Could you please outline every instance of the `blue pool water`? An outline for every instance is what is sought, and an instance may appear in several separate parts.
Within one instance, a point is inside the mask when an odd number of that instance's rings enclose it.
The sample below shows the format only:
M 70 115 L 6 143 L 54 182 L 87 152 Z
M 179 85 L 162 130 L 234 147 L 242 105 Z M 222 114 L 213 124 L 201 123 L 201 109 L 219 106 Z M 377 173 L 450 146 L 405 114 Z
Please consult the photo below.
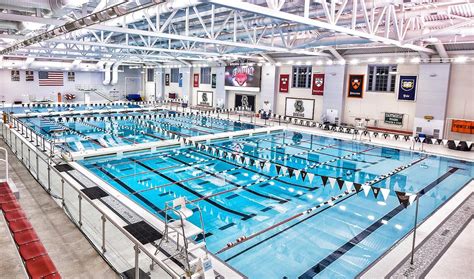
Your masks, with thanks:
M 77 115 L 67 116 L 71 119 L 76 116 L 76 121 L 66 121 L 57 117 L 28 117 L 20 118 L 20 120 L 31 128 L 36 132 L 43 135 L 48 139 L 54 139 L 58 145 L 72 151 L 93 149 L 150 142 L 171 139 L 173 135 L 181 137 L 188 137 L 234 131 L 253 129 L 258 126 L 240 122 L 203 116 L 190 116 L 178 115 L 174 117 L 160 117 L 148 119 L 131 119 L 117 120 L 116 117 L 136 117 L 140 115 L 157 116 L 169 113 L 174 115 L 174 112 L 161 110 L 149 112 L 112 113 L 104 114 L 87 114 L 88 120 L 79 119 L 83 115 Z M 161 127 L 161 131 L 156 129 Z
M 35 107 L 11 106 L 3 106 L 0 110 L 9 113 L 18 114 L 25 113 L 26 110 L 32 113 L 42 113 L 47 112 L 50 110 L 57 112 L 70 111 L 71 109 L 74 111 L 85 111 L 89 109 L 100 110 L 105 110 L 109 108 L 115 109 L 130 108 L 140 108 L 139 104 L 126 104 L 110 103 L 105 106 L 103 104 L 102 106 L 79 104 L 74 104 L 74 107 L 70 104 L 66 104 L 63 106 L 58 106 L 55 104 L 43 104 L 40 106 Z
M 208 144 L 221 150 L 245 155 L 255 159 L 262 159 L 297 169 L 301 169 L 317 163 L 325 163 L 307 170 L 316 175 L 312 183 L 307 180 L 278 176 L 275 167 L 264 169 L 239 163 L 193 147 L 163 149 L 152 152 L 142 152 L 119 158 L 108 156 L 83 160 L 81 164 L 134 201 L 163 219 L 165 203 L 181 196 L 197 203 L 203 212 L 208 249 L 224 261 L 250 278 L 348 278 L 356 276 L 408 233 L 413 227 L 415 205 L 405 209 L 399 202 L 394 191 L 420 193 L 419 223 L 471 180 L 474 174 L 474 164 L 470 162 L 317 136 L 287 131 L 214 142 Z M 352 193 L 301 216 L 297 214 L 343 193 L 347 189 L 323 184 L 320 175 L 336 177 L 345 181 L 364 183 L 409 163 L 413 165 L 379 182 L 373 186 L 390 189 L 390 196 L 385 200 L 380 193 L 376 198 L 371 191 L 366 198 L 364 192 Z M 259 232 L 257 236 L 218 254 L 229 243 L 242 236 L 249 236 Z M 190 220 L 198 226 L 199 220 L 196 213 Z M 337 159 L 350 154 L 344 159 Z

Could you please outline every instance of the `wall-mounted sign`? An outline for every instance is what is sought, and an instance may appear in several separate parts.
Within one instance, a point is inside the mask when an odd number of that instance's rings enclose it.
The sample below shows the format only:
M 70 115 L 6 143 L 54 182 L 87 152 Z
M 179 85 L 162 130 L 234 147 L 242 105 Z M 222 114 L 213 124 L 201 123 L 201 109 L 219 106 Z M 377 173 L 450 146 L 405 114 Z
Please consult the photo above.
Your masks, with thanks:
M 260 91 L 261 67 L 255 66 L 225 66 L 225 90 L 255 91 Z
M 20 71 L 18 70 L 12 70 L 11 73 L 11 81 L 20 81 Z
M 213 92 L 207 91 L 197 91 L 197 104 L 200 106 L 208 106 L 212 107 L 213 105 Z
M 196 87 L 194 88 L 199 87 L 199 74 L 197 73 L 196 72 L 193 76 L 193 86 Z
M 67 80 L 70 82 L 74 82 L 75 80 L 75 72 L 68 72 L 67 75 Z
M 170 84 L 170 75 L 171 74 L 167 73 L 165 75 L 165 86 L 169 86 Z
M 280 74 L 279 85 L 279 92 L 283 93 L 287 93 L 289 92 L 289 88 L 290 76 L 289 74 Z
M 285 103 L 285 116 L 295 118 L 300 118 L 312 120 L 314 117 L 314 111 L 315 101 L 314 99 L 310 99 L 296 98 L 287 97 Z
M 363 96 L 364 79 L 364 75 L 349 75 L 348 93 L 348 97 L 358 98 L 362 98 Z
M 403 124 L 403 116 L 405 115 L 398 113 L 392 113 L 386 112 L 385 115 L 384 119 L 384 123 L 393 125 L 397 125 L 402 126 Z
M 249 108 L 250 111 L 255 111 L 255 96 L 253 95 L 240 94 L 236 94 L 235 97 L 235 107 L 240 107 Z
M 398 100 L 400 100 L 415 101 L 416 97 L 417 76 L 400 76 L 399 86 L 398 93 Z
M 318 95 L 322 96 L 324 92 L 324 85 L 325 75 L 323 74 L 313 74 L 312 95 Z
M 34 81 L 34 72 L 32 71 L 25 71 L 25 80 L 28 81 Z
M 468 134 L 474 134 L 474 121 L 460 120 L 452 120 L 452 122 L 451 131 L 454 132 Z
M 212 74 L 211 77 L 211 86 L 212 88 L 216 88 L 216 81 L 217 79 L 216 74 Z

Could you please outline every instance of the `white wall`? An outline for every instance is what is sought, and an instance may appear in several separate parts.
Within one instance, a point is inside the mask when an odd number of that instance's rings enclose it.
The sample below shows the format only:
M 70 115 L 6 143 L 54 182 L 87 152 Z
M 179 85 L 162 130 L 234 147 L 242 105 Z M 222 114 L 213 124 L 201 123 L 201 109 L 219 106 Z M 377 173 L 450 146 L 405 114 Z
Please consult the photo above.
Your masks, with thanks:
M 410 131 L 413 129 L 414 118 L 416 106 L 416 102 L 402 101 L 398 100 L 398 90 L 397 86 L 399 81 L 399 75 L 418 75 L 418 65 L 408 64 L 402 64 L 398 65 L 397 70 L 398 72 L 396 81 L 395 92 L 393 93 L 367 92 L 367 76 L 368 64 L 360 64 L 358 65 L 348 65 L 347 67 L 345 82 L 345 110 L 343 118 L 343 122 L 349 124 L 355 124 L 355 117 L 363 118 L 376 119 L 378 128 L 379 127 L 390 129 L 396 129 Z M 365 76 L 363 98 L 351 98 L 347 97 L 349 77 L 352 74 L 364 74 Z M 403 127 L 396 125 L 384 124 L 384 112 L 400 113 L 404 114 L 404 123 Z M 368 125 L 373 125 L 374 121 L 370 121 Z
M 216 74 L 217 72 L 217 68 L 215 67 L 211 67 L 211 83 L 207 84 L 202 84 L 201 81 L 201 68 L 199 67 L 193 67 L 192 76 L 191 78 L 193 78 L 194 74 L 199 74 L 199 87 L 194 87 L 194 83 L 191 84 L 192 88 L 192 96 L 191 99 L 190 97 L 191 105 L 197 105 L 197 91 L 205 91 L 212 92 L 213 94 L 213 103 L 215 107 L 217 104 L 216 88 L 212 88 L 212 74 Z
M 127 77 L 136 77 L 141 79 L 140 71 L 125 69 L 125 72 L 119 72 L 118 84 L 114 86 L 109 85 L 105 87 L 102 83 L 104 76 L 104 72 L 75 72 L 75 82 L 71 82 L 67 81 L 67 72 L 64 73 L 64 86 L 60 87 L 43 86 L 39 86 L 38 75 L 38 71 L 34 71 L 34 81 L 28 82 L 25 81 L 25 71 L 20 70 L 20 82 L 11 81 L 11 70 L 0 70 L 0 86 L 1 84 L 0 100 L 9 103 L 16 101 L 28 102 L 38 100 L 48 100 L 57 101 L 57 93 L 71 93 L 76 94 L 77 101 L 84 101 L 84 94 L 76 90 L 76 86 L 81 85 L 85 85 L 92 86 L 106 93 L 114 89 L 119 91 L 122 97 L 125 93 L 125 81 Z M 105 100 L 96 94 L 91 94 L 91 101 L 102 101 Z

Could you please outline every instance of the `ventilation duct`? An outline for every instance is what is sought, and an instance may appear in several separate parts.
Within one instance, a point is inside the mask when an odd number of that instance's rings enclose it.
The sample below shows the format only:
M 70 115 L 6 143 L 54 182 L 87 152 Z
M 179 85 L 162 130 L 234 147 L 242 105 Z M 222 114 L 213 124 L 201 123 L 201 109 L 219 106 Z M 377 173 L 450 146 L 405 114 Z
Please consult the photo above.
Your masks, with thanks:
M 113 62 L 107 62 L 105 65 L 105 74 L 104 78 L 103 85 L 109 85 L 111 80 L 111 68 L 113 64 Z
M 121 62 L 117 62 L 113 65 L 112 70 L 112 76 L 111 83 L 109 84 L 113 85 L 116 85 L 118 82 L 118 68 L 121 64 Z

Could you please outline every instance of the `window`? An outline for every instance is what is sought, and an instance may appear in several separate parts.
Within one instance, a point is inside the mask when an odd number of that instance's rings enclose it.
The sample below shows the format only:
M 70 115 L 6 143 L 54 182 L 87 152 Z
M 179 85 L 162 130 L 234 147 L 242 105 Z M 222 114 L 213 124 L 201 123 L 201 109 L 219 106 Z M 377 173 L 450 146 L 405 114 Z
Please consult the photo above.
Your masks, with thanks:
M 154 69 L 147 69 L 147 82 L 154 82 Z
M 368 82 L 367 91 L 382 92 L 394 92 L 395 90 L 396 73 L 397 69 L 397 65 L 368 65 Z
M 292 87 L 297 88 L 309 88 L 311 87 L 311 83 L 312 67 L 310 66 L 294 66 L 293 69 L 293 74 Z
M 179 68 L 172 68 L 171 71 L 170 80 L 171 78 L 171 83 L 178 83 L 179 81 Z
M 200 81 L 201 84 L 211 84 L 211 68 L 209 67 L 203 67 L 205 68 L 201 68 L 200 71 L 201 74 Z

